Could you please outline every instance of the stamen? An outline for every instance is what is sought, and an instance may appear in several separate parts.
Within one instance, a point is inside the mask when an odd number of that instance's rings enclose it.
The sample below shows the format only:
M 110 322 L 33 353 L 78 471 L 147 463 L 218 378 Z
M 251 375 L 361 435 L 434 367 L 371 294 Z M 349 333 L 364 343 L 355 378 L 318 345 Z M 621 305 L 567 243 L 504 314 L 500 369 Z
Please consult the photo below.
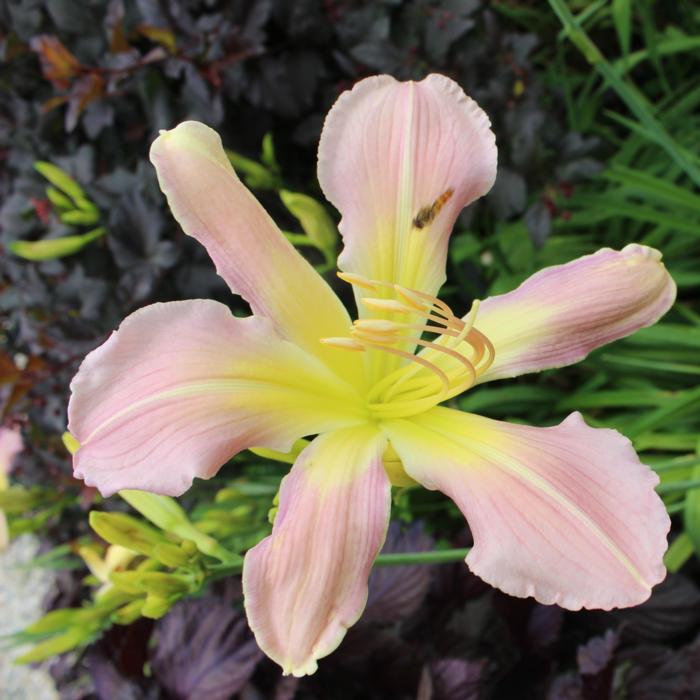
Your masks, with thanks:
M 396 286 L 395 288 L 398 294 L 414 309 L 418 311 L 422 311 L 425 310 L 426 306 L 425 304 L 419 303 L 412 299 L 409 294 L 407 294 L 405 289 L 401 287 Z
M 410 360 L 419 364 L 435 374 L 441 382 L 446 393 L 449 389 L 449 381 L 447 375 L 439 368 L 434 364 L 417 355 L 378 343 L 367 343 L 368 346 L 373 347 Z
M 463 331 L 457 331 L 444 325 L 434 325 L 417 323 L 415 324 L 387 321 L 380 319 L 361 319 L 353 322 L 353 326 L 359 331 L 369 330 L 396 334 L 408 330 L 415 330 L 423 332 L 428 332 L 456 337 L 461 335 Z
M 452 314 L 448 316 L 448 314 L 425 305 L 409 307 L 395 300 L 389 299 L 363 298 L 362 303 L 370 309 L 400 313 L 417 315 L 429 321 L 440 324 L 444 328 L 449 328 L 461 332 L 464 327 L 464 322 L 457 318 Z M 426 330 L 422 325 L 421 329 Z M 407 328 L 406 323 L 403 328 Z
M 438 298 L 416 290 L 409 289 L 395 285 L 395 288 L 398 293 L 405 298 L 410 297 L 412 295 L 424 300 L 430 302 L 429 306 L 438 308 L 446 318 L 456 318 L 448 305 Z M 426 305 L 422 305 L 423 309 Z
M 404 324 L 382 319 L 359 319 L 352 322 L 355 329 L 391 333 L 399 332 L 405 329 L 405 324 Z
M 391 314 L 410 315 L 405 321 L 382 318 L 359 319 L 355 321 L 348 338 L 324 338 L 322 342 L 335 347 L 355 351 L 370 350 L 381 351 L 402 359 L 406 363 L 389 372 L 375 383 L 367 397 L 369 409 L 378 417 L 387 418 L 406 417 L 427 409 L 460 393 L 474 385 L 481 374 L 492 364 L 495 354 L 491 341 L 473 326 L 480 306 L 476 300 L 465 319 L 458 319 L 446 303 L 426 293 L 387 282 L 368 279 L 352 273 L 338 273 L 340 278 L 354 285 L 371 291 L 388 290 L 395 298 L 365 297 L 360 300 L 368 309 Z M 426 340 L 422 336 L 425 332 L 439 336 L 433 340 Z M 424 349 L 416 354 L 416 347 Z
M 454 350 L 434 342 L 419 339 L 415 341 L 419 346 L 432 349 L 441 352 L 446 353 L 464 367 L 467 373 L 467 380 L 460 383 L 458 386 L 464 385 L 464 389 L 460 389 L 459 393 L 470 386 L 476 381 L 476 370 L 470 361 L 460 353 Z M 387 394 L 388 401 L 397 394 L 397 389 L 402 383 L 400 378 L 390 389 Z M 449 385 L 446 393 L 450 392 Z M 420 356 L 414 356 L 416 360 Z
M 364 345 L 353 340 L 353 339 L 346 337 L 327 337 L 319 339 L 322 344 L 341 349 L 353 351 L 365 351 Z
M 337 273 L 337 277 L 344 281 L 345 281 L 352 285 L 373 291 L 377 289 L 377 283 L 362 276 L 352 273 L 338 271 Z
M 415 308 L 402 303 L 396 300 L 390 299 L 372 298 L 366 297 L 362 299 L 363 305 L 371 309 L 401 313 L 414 313 Z

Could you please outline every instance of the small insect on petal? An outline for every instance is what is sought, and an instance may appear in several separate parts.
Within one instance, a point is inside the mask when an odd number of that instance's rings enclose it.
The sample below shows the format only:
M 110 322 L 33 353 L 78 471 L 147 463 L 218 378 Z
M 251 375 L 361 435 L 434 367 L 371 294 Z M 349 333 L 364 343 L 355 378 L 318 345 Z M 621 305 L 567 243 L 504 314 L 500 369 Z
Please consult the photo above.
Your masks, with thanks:
M 450 188 L 443 193 L 431 204 L 420 209 L 412 222 L 413 228 L 422 229 L 432 223 L 440 211 L 449 200 L 454 193 L 454 189 Z

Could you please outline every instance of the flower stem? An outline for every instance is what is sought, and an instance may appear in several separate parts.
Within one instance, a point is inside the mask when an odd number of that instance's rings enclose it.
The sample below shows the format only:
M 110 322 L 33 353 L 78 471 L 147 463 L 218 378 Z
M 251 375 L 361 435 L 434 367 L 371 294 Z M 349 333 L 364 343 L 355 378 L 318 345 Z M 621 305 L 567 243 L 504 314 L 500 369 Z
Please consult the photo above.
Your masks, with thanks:
M 380 554 L 374 562 L 374 566 L 424 565 L 448 563 L 463 561 L 470 549 L 447 549 L 421 552 L 396 553 Z
M 470 549 L 445 549 L 432 551 L 397 553 L 380 554 L 374 562 L 374 566 L 428 565 L 442 564 L 463 561 Z M 210 567 L 211 577 L 215 580 L 232 575 L 240 574 L 242 570 L 242 563 L 230 564 L 215 564 Z

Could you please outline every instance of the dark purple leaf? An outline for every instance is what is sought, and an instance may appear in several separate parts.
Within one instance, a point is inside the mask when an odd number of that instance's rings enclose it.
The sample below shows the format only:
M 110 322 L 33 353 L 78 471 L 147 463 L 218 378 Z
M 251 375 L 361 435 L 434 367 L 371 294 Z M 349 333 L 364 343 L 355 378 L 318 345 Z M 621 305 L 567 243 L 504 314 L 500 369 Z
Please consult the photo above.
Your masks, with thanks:
M 596 675 L 601 673 L 612 663 L 615 651 L 619 642 L 619 636 L 617 632 L 613 630 L 607 630 L 603 636 L 594 638 L 584 645 L 580 647 L 577 653 L 577 659 L 580 672 L 584 675 Z
M 86 663 L 96 694 L 100 700 L 144 700 L 145 696 L 144 692 L 138 683 L 122 675 L 111 661 L 99 653 L 89 653 L 86 659 Z
M 475 25 L 475 20 L 468 16 L 473 14 L 479 5 L 478 0 L 443 0 L 432 12 L 425 23 L 425 51 L 429 58 L 437 63 L 441 63 L 445 58 L 451 46 Z
M 586 700 L 604 700 L 611 695 L 615 657 L 615 653 L 619 643 L 619 632 L 609 629 L 602 636 L 594 638 L 578 649 L 577 660 L 583 683 L 582 697 Z
M 527 626 L 527 636 L 528 646 L 533 649 L 538 649 L 549 646 L 557 640 L 562 626 L 564 613 L 562 609 L 554 605 L 545 605 L 537 604 L 532 611 Z
M 362 619 L 364 623 L 385 624 L 392 624 L 404 619 L 417 610 L 426 595 L 430 581 L 430 567 L 415 565 L 404 566 L 375 567 L 370 575 L 368 601 Z M 395 553 L 428 551 L 433 548 L 433 540 L 425 534 L 421 523 L 416 522 L 403 532 L 399 523 L 393 522 L 389 528 L 386 541 L 382 553 Z
M 296 697 L 298 688 L 301 680 L 292 676 L 283 676 L 278 680 L 274 693 L 274 700 L 292 700 Z
M 623 683 L 626 690 L 625 700 L 694 700 L 700 697 L 700 638 L 680 650 L 657 646 L 640 647 L 620 655 L 622 663 L 630 663 L 631 667 L 625 673 Z
M 89 5 L 79 0 L 46 0 L 46 8 L 57 27 L 64 31 L 76 33 L 88 31 L 94 19 Z
M 547 700 L 583 700 L 583 685 L 580 675 L 573 673 L 558 676 L 553 682 L 547 695 Z
M 421 700 L 478 700 L 480 696 L 480 685 L 483 672 L 486 665 L 486 661 L 468 661 L 460 659 L 441 659 L 424 667 L 416 699 Z
M 243 613 L 216 598 L 208 597 L 200 600 L 190 600 L 179 604 L 156 626 L 157 644 L 152 661 L 154 675 L 176 700 L 227 700 L 247 683 L 262 655 L 250 632 Z
M 650 599 L 640 606 L 618 611 L 614 614 L 625 623 L 622 634 L 625 640 L 644 642 L 657 642 L 669 640 L 698 628 L 700 624 L 700 590 L 696 584 L 680 574 L 668 576 L 664 582 L 655 588 Z

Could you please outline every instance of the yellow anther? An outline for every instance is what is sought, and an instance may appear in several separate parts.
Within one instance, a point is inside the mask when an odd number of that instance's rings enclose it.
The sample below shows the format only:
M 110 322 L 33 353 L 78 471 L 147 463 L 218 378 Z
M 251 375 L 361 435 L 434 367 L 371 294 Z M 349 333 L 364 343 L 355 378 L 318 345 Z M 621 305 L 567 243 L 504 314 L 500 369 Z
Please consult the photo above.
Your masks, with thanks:
M 400 313 L 415 313 L 416 309 L 415 308 L 396 300 L 391 299 L 371 298 L 362 298 L 362 304 L 371 309 L 385 311 Z
M 354 327 L 358 330 L 362 331 L 367 330 L 371 332 L 382 332 L 393 333 L 401 331 L 406 328 L 406 324 L 400 324 L 395 322 L 382 319 L 360 319 L 353 322 Z
M 343 272 L 337 272 L 337 277 L 346 282 L 354 286 L 356 286 L 373 291 L 377 289 L 378 284 L 362 276 L 353 273 Z
M 327 337 L 319 339 L 322 344 L 341 349 L 353 351 L 364 351 L 366 346 L 348 337 Z

